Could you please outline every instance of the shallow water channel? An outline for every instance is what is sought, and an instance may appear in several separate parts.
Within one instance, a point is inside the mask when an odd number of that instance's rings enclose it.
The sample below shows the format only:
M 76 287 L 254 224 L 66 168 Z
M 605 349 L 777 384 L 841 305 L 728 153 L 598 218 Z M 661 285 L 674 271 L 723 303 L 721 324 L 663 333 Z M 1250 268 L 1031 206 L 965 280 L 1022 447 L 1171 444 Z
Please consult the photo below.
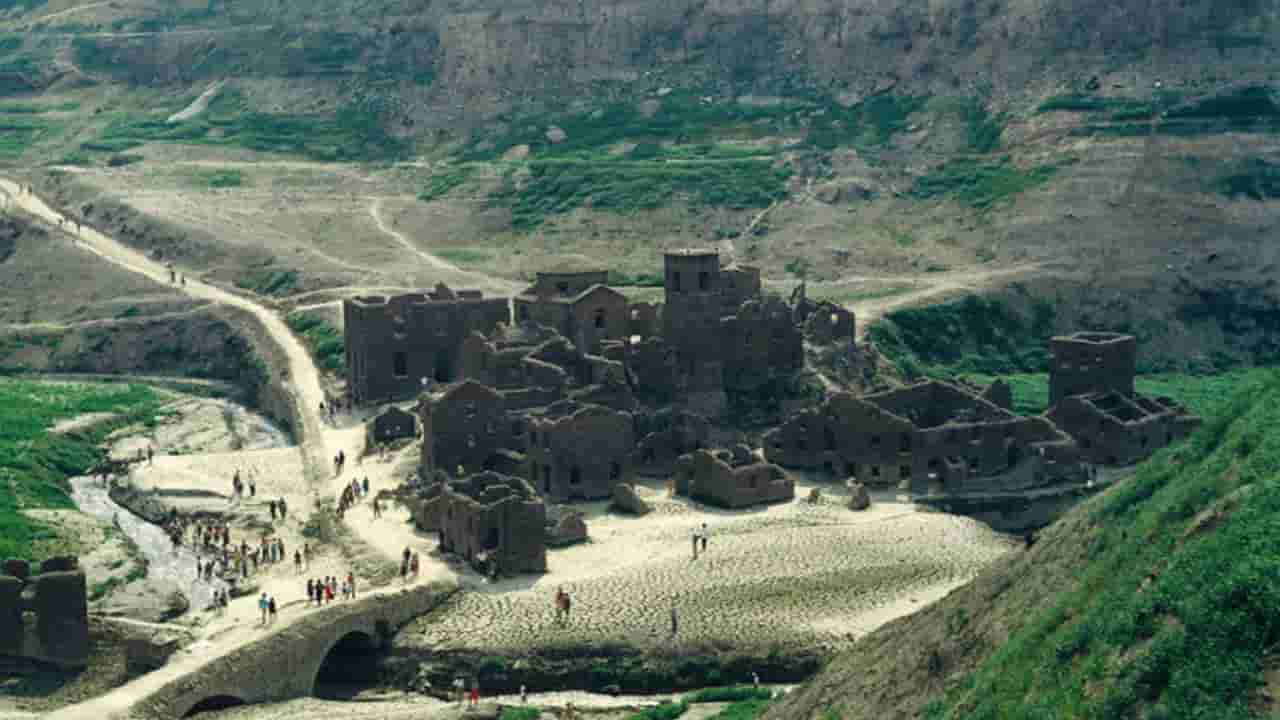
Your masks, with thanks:
M 148 563 L 147 578 L 148 592 L 166 595 L 178 591 L 188 599 L 191 610 L 203 610 L 211 604 L 215 591 L 227 588 L 227 583 L 215 577 L 212 581 L 197 580 L 196 567 L 198 555 L 187 546 L 176 548 L 163 528 L 149 522 L 109 498 L 107 486 L 90 477 L 77 477 L 70 480 L 73 501 L 82 512 L 116 526 L 135 544 Z M 244 451 L 288 446 L 290 442 L 288 435 L 265 418 L 237 404 L 227 402 L 223 410 L 228 427 L 233 427 Z M 175 432 L 183 431 L 180 421 Z

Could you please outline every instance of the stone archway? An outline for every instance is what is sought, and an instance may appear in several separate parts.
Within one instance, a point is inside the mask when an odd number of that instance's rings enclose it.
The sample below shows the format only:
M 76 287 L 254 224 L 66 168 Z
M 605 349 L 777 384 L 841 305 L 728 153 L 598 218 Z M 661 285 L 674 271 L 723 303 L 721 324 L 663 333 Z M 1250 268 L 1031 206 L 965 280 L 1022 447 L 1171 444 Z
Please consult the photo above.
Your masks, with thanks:
M 181 716 L 185 718 L 194 717 L 204 713 L 217 711 L 247 704 L 244 700 L 236 696 L 223 694 L 225 695 L 216 695 L 208 697 L 196 703 Z
M 363 630 L 352 630 L 341 635 L 324 654 L 316 671 L 312 686 L 312 694 L 323 699 L 348 699 L 377 679 L 380 668 L 376 661 L 383 649 L 382 638 Z

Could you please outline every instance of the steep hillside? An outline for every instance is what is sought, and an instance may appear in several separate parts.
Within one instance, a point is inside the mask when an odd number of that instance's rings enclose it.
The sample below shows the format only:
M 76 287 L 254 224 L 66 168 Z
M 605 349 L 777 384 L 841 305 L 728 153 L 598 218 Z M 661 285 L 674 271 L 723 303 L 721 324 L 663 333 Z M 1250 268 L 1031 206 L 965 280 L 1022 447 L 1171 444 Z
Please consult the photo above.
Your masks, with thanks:
M 1280 356 L 1280 247 L 1272 241 L 1280 221 L 1280 114 L 1276 1 L 1023 0 L 694 2 L 574 1 L 275 0 L 267 3 L 26 0 L 0 8 L 0 159 L 41 184 L 46 165 L 69 171 L 48 184 L 88 222 L 140 227 L 118 204 L 167 223 L 164 233 L 133 233 L 149 251 L 164 237 L 164 250 L 181 266 L 278 297 L 324 289 L 422 285 L 405 245 L 427 248 L 435 259 L 426 280 L 510 286 L 539 266 L 606 262 L 642 298 L 651 288 L 664 247 L 712 243 L 732 258 L 760 265 L 770 286 L 785 291 L 803 278 L 814 295 L 848 303 L 922 286 L 991 288 L 1015 277 L 1022 283 L 1009 299 L 1023 310 L 1051 301 L 1060 326 L 1127 327 L 1172 367 L 1264 360 Z
M 1032 547 L 1009 558 L 934 605 L 874 632 L 766 715 L 771 720 L 799 718 L 952 718 L 1006 720 L 1022 718 L 1271 718 L 1280 706 L 1276 667 L 1280 657 L 1280 435 L 1280 375 L 1270 374 L 1222 404 L 1196 436 L 1148 461 L 1133 478 L 1082 505 L 1042 533 Z

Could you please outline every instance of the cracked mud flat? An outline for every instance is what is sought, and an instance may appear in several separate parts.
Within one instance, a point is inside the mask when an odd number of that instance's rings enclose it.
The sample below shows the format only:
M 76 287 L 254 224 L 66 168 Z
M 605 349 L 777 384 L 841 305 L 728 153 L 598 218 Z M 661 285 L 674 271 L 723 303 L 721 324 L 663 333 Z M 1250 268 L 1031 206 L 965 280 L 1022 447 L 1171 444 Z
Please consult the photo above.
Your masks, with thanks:
M 1011 540 L 970 519 L 921 510 L 888 496 L 860 514 L 845 509 L 840 490 L 824 486 L 825 500 L 817 506 L 801 500 L 757 510 L 721 511 L 663 496 L 660 490 L 641 488 L 641 493 L 655 505 L 655 512 L 644 518 L 588 513 L 592 542 L 549 553 L 549 574 L 480 584 L 432 615 L 415 621 L 397 637 L 397 646 L 434 651 L 476 651 L 519 654 L 550 646 L 620 644 L 652 650 L 671 647 L 670 610 L 676 607 L 680 625 L 675 644 L 730 646 L 738 649 L 798 646 L 835 648 L 936 599 L 968 580 L 1014 546 Z M 555 623 L 551 597 L 561 585 L 573 596 L 573 619 L 566 627 Z M 711 534 L 707 553 L 692 561 L 690 535 L 705 522 Z M 799 487 L 797 497 L 808 496 L 808 487 Z

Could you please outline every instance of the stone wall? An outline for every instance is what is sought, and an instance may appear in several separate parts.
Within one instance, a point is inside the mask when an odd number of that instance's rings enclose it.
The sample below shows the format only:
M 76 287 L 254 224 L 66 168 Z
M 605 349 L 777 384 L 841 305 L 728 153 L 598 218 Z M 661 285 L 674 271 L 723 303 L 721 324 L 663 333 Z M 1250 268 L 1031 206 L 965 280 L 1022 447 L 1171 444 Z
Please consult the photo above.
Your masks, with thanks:
M 528 480 L 547 499 L 557 502 L 604 499 L 610 498 L 614 486 L 620 482 L 633 482 L 632 453 L 635 447 L 633 418 L 631 414 L 595 405 L 581 405 L 568 402 L 550 406 L 543 415 L 532 415 L 529 421 Z
M 1135 337 L 1113 333 L 1077 333 L 1069 336 L 1057 337 L 1050 340 L 1050 407 L 1056 405 L 1064 398 L 1075 395 L 1114 392 L 1129 396 L 1134 394 L 1134 379 L 1136 372 L 1137 344 Z
M 676 491 L 697 500 L 725 508 L 739 508 L 768 503 L 789 501 L 794 498 L 794 481 L 777 465 L 757 460 L 744 446 L 731 451 L 697 450 L 681 457 L 677 463 Z
M 922 493 L 1024 488 L 1050 483 L 1061 478 L 1078 479 L 1078 457 L 1072 440 L 1046 419 L 1017 416 L 965 389 L 934 381 L 859 398 L 843 392 L 829 398 L 822 406 L 797 413 L 764 437 L 767 459 L 785 466 L 822 470 L 833 478 L 850 477 L 869 485 L 908 485 L 913 492 Z
M 423 512 L 432 516 L 430 520 L 419 525 L 435 528 L 439 535 L 442 549 L 457 554 L 482 571 L 504 574 L 545 572 L 546 568 L 545 534 L 546 508 L 541 498 L 525 480 L 492 472 L 486 472 L 444 483 L 425 504 Z
M 431 382 L 452 382 L 460 377 L 462 364 L 461 351 L 463 341 L 474 331 L 490 333 L 500 324 L 511 322 L 506 298 L 485 299 L 478 291 L 454 291 L 441 284 L 435 291 L 390 297 L 374 296 L 343 300 L 344 330 L 349 390 L 357 402 L 362 404 L 410 397 L 422 389 L 422 377 Z
M 1186 437 L 1201 425 L 1201 420 L 1170 401 L 1164 402 L 1139 395 L 1127 397 L 1114 393 L 1064 398 L 1049 411 L 1048 417 L 1076 440 L 1082 455 L 1095 464 L 1110 465 L 1129 465 L 1145 459 L 1158 450 Z
M 476 382 L 468 380 L 449 387 L 441 393 L 424 395 L 419 404 L 419 413 L 423 434 L 420 465 L 422 477 L 432 477 L 437 469 L 455 474 L 460 466 L 467 474 L 485 469 L 487 461 L 498 451 L 512 447 L 513 421 L 508 415 L 503 396 L 493 389 Z
M 86 584 L 85 576 L 74 556 L 44 560 L 35 572 L 25 560 L 5 560 L 0 577 L 0 654 L 33 659 L 78 668 L 88 662 L 89 648 Z

